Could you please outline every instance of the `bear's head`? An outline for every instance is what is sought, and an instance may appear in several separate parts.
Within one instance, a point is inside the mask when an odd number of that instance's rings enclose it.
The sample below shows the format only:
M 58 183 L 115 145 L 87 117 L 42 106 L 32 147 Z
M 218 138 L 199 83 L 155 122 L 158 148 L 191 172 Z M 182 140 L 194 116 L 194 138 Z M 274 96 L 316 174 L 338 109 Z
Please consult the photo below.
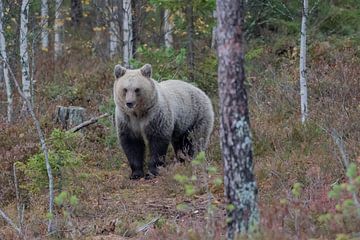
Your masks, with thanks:
M 127 69 L 120 65 L 116 65 L 114 69 L 115 80 L 114 87 L 114 95 L 115 101 L 118 107 L 123 111 L 130 114 L 141 115 L 146 114 L 147 110 L 153 106 L 157 95 L 155 87 L 155 82 L 151 79 L 152 69 L 151 64 L 146 64 L 139 69 Z

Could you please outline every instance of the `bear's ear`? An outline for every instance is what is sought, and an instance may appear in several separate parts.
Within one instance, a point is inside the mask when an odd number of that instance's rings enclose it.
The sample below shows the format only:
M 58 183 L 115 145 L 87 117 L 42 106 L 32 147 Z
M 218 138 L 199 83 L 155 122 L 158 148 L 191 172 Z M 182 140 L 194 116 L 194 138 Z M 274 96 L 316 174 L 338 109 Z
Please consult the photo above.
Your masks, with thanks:
M 115 66 L 114 71 L 115 78 L 117 79 L 124 75 L 125 74 L 127 69 L 118 64 L 118 65 Z
M 142 75 L 148 78 L 151 78 L 152 72 L 152 66 L 149 64 L 145 64 L 144 66 L 140 68 L 140 71 Z

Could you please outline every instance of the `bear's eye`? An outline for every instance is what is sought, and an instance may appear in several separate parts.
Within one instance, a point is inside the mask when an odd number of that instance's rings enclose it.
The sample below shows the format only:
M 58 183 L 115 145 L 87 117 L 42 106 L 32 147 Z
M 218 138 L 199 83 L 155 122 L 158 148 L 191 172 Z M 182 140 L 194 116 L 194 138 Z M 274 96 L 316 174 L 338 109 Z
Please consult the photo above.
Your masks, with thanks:
M 139 87 L 138 89 L 137 87 L 135 90 L 135 93 L 139 93 L 140 91 Z
M 125 88 L 123 90 L 125 94 L 127 91 L 127 89 Z

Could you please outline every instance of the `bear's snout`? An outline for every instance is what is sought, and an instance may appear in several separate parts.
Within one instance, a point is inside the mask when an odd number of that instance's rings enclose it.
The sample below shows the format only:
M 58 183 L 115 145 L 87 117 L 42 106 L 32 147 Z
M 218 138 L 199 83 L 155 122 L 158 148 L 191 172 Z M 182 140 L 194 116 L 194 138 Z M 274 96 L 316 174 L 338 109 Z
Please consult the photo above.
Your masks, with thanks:
M 134 102 L 127 102 L 126 105 L 128 108 L 133 108 L 134 104 Z

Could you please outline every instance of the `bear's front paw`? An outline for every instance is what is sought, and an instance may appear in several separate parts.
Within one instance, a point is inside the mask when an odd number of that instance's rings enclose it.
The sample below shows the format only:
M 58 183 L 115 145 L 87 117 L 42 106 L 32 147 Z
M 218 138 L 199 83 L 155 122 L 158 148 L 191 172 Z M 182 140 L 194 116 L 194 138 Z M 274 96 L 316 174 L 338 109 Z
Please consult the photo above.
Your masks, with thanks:
M 131 180 L 137 180 L 143 177 L 144 177 L 144 173 L 141 171 L 135 171 L 134 173 L 133 171 L 130 177 Z

